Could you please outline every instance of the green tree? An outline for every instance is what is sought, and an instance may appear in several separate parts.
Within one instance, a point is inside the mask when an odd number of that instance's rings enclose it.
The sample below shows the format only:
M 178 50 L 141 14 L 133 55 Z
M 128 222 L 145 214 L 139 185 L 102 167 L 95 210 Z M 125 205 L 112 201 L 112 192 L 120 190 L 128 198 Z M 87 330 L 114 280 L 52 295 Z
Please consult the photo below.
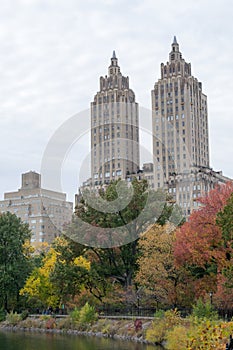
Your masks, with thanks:
M 107 284 L 116 282 L 126 289 L 132 286 L 135 272 L 137 268 L 137 260 L 139 255 L 138 240 L 142 233 L 151 225 L 157 222 L 163 224 L 167 222 L 171 217 L 177 221 L 182 221 L 178 210 L 174 211 L 175 215 L 173 216 L 174 203 L 170 201 L 165 192 L 161 191 L 150 191 L 146 180 L 138 180 L 134 178 L 131 184 L 131 190 L 127 182 L 117 181 L 109 185 L 105 191 L 101 191 L 96 196 L 89 192 L 82 197 L 79 204 L 76 208 L 76 216 L 74 216 L 72 224 L 67 228 L 66 235 L 72 240 L 83 243 L 86 247 L 86 254 L 89 253 L 91 257 L 91 271 L 97 278 L 100 287 L 102 287 L 98 290 L 102 292 L 101 299 L 108 290 Z M 90 280 L 89 288 L 91 289 L 92 280 Z
M 31 237 L 31 232 L 29 229 L 28 224 L 23 223 L 16 215 L 9 212 L 0 215 L 0 305 L 7 311 L 10 305 L 11 308 L 16 307 L 19 302 L 19 291 L 23 286 L 30 271 L 31 266 L 30 255 L 28 252 L 28 244 L 27 244 Z
M 65 303 L 74 297 L 81 292 L 84 287 L 85 283 L 88 279 L 90 267 L 90 263 L 83 255 L 85 252 L 85 247 L 77 243 L 72 241 L 67 237 L 62 236 L 55 240 L 53 245 L 53 249 L 55 249 L 56 255 L 56 260 L 53 269 L 50 274 L 50 281 L 57 292 L 59 296 L 60 303 Z
M 217 215 L 217 223 L 221 228 L 222 231 L 222 235 L 225 245 L 227 245 L 230 243 L 231 246 L 233 243 L 233 193 L 232 193 L 225 206 Z

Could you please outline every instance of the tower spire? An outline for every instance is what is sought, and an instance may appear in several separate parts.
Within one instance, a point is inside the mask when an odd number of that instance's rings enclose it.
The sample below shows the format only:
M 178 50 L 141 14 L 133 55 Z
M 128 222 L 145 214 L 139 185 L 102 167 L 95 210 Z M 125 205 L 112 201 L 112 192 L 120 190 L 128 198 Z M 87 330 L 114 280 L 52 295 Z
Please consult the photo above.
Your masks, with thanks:
M 181 53 L 179 51 L 179 44 L 178 44 L 176 36 L 174 36 L 173 39 L 173 41 L 171 45 L 172 46 L 172 50 L 169 55 L 169 60 L 170 62 L 176 60 L 180 60 L 182 57 Z
M 178 44 L 176 37 L 175 35 L 173 39 L 173 44 Z
M 115 50 L 113 50 L 113 53 L 111 59 L 111 64 L 109 68 L 109 75 L 115 74 L 116 75 L 120 73 L 120 67 L 118 65 L 118 59 L 117 59 Z

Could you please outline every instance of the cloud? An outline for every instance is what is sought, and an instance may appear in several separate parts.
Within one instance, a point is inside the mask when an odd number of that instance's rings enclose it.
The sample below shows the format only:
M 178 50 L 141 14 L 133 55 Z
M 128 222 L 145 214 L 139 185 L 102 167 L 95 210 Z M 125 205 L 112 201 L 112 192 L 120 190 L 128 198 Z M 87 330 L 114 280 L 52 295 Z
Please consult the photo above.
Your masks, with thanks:
M 65 2 L 61 0 L 14 0 L 1 3 L 0 16 L 0 123 L 1 170 L 0 193 L 4 193 L 7 188 L 13 190 L 17 187 L 21 172 L 32 169 L 39 171 L 41 158 L 47 143 L 57 128 L 74 114 L 89 107 L 94 95 L 99 88 L 99 77 L 106 74 L 112 51 L 116 50 L 122 73 L 129 76 L 131 88 L 135 91 L 136 97 L 141 106 L 151 108 L 150 94 L 154 84 L 160 78 L 160 63 L 167 61 L 173 35 L 177 35 L 183 57 L 192 64 L 193 75 L 203 82 L 203 90 L 208 96 L 209 108 L 211 151 L 211 163 L 216 169 L 221 169 L 229 175 L 233 177 L 232 154 L 232 108 L 231 99 L 233 68 L 231 64 L 232 51 L 232 3 L 228 0 L 220 2 L 210 0 L 190 2 L 183 0 L 174 1 L 168 0 L 161 2 L 151 0 L 128 2 L 121 0 L 80 1 L 72 0 Z

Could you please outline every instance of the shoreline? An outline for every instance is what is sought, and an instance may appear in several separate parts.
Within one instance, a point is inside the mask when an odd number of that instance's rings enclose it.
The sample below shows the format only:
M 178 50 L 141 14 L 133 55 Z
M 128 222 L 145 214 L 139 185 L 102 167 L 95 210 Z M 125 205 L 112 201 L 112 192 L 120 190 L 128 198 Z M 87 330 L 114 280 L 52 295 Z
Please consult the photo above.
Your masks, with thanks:
M 31 321 L 39 323 L 38 327 L 34 326 L 26 326 L 27 320 L 21 321 L 16 325 L 8 325 L 5 321 L 0 323 L 0 331 L 15 332 L 42 333 L 46 333 L 62 335 L 87 336 L 87 337 L 108 338 L 123 341 L 129 341 L 142 344 L 156 346 L 156 344 L 150 342 L 145 339 L 145 333 L 146 329 L 151 325 L 151 321 L 147 320 L 147 322 L 142 323 L 142 327 L 140 330 L 136 331 L 134 327 L 134 322 L 129 320 L 120 320 L 108 319 L 100 318 L 97 322 L 92 324 L 88 326 L 88 329 L 84 330 L 77 329 L 73 328 L 59 328 L 55 327 L 51 328 L 46 328 L 45 324 L 41 320 L 37 319 L 28 319 Z M 55 325 L 59 327 L 59 323 Z M 100 328 L 104 328 L 101 332 Z

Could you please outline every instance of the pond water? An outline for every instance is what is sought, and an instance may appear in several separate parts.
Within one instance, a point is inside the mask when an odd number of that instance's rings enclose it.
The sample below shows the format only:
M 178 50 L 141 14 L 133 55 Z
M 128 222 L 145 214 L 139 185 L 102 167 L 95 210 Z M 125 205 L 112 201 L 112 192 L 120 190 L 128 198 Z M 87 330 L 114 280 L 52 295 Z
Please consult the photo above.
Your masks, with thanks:
M 120 341 L 102 338 L 91 337 L 64 335 L 60 335 L 48 333 L 44 334 L 39 334 L 24 332 L 18 332 L 0 331 L 0 349 L 9 350 L 163 350 L 163 348 L 158 346 L 145 345 L 137 343 L 125 341 L 124 342 Z

